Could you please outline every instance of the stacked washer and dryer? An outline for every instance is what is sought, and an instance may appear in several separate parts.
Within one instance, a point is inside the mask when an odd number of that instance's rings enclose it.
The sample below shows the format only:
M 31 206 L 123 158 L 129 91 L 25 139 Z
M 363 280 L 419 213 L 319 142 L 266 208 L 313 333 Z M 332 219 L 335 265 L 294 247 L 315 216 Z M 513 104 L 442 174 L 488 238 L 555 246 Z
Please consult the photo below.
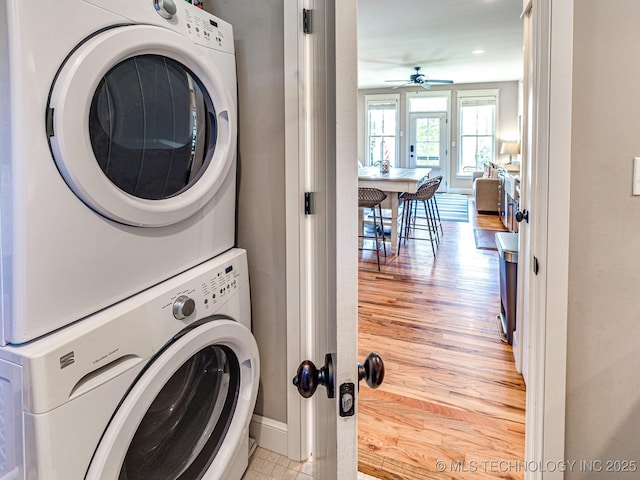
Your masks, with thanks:
M 0 248 L 1 252 L 0 399 L 0 479 L 92 479 L 99 480 L 240 479 L 248 461 L 248 428 L 258 389 L 259 357 L 252 333 L 246 253 L 234 247 L 235 233 L 237 109 L 235 60 L 231 25 L 183 1 L 161 0 L 6 0 L 0 8 Z

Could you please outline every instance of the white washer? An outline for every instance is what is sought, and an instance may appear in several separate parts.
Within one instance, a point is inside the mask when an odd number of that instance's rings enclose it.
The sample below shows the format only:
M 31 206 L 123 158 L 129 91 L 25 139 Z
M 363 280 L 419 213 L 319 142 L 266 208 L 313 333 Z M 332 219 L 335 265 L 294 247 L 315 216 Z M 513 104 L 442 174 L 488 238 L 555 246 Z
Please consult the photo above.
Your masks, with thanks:
M 250 321 L 249 286 L 245 251 L 233 249 L 222 255 L 75 324 L 25 345 L 0 347 L 0 413 L 3 431 L 0 437 L 0 479 L 80 479 L 95 480 L 204 479 L 239 480 L 246 468 L 248 459 L 248 429 L 258 390 L 259 361 L 256 343 L 249 329 Z
M 2 294 L 0 344 L 22 344 L 93 313 L 232 248 L 235 241 L 236 152 L 237 129 L 235 57 L 231 25 L 183 1 L 125 0 L 7 0 L 0 6 L 0 233 Z

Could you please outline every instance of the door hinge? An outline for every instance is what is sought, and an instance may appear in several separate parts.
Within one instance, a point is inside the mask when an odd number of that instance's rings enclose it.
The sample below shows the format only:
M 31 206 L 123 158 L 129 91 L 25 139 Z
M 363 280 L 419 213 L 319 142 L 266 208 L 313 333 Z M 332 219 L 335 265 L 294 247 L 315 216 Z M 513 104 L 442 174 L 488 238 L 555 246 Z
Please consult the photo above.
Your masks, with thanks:
M 304 209 L 305 215 L 309 215 L 315 213 L 314 208 L 314 192 L 305 192 L 304 195 Z
M 536 256 L 533 256 L 533 272 L 536 276 L 538 274 L 539 270 L 539 262 Z
M 312 32 L 312 10 L 310 9 L 303 9 L 303 33 L 307 34 L 311 34 Z

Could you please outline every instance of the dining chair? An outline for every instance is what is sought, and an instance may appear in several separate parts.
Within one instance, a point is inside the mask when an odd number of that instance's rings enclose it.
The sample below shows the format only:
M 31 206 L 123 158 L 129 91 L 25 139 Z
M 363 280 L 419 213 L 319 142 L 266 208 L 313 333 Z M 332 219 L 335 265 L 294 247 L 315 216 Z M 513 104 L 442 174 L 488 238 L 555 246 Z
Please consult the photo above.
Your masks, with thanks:
M 373 214 L 373 237 L 365 234 L 364 230 L 358 238 L 369 239 L 374 239 L 375 243 L 375 248 L 371 249 L 361 247 L 360 250 L 375 250 L 377 259 L 378 270 L 380 271 L 380 258 L 379 253 L 381 240 L 383 251 L 386 258 L 386 241 L 384 227 L 381 204 L 388 196 L 383 191 L 373 188 L 358 188 L 358 208 L 370 208 Z M 378 210 L 379 216 L 376 213 L 376 206 Z
M 401 248 L 403 241 L 406 246 L 406 239 L 425 240 L 430 241 L 432 250 L 434 257 L 436 256 L 436 247 L 439 243 L 438 227 L 436 221 L 435 209 L 431 201 L 440 184 L 442 177 L 434 177 L 436 178 L 426 180 L 418 189 L 415 193 L 403 193 L 400 197 L 403 203 L 403 209 L 398 242 L 398 255 L 400 255 Z M 419 223 L 417 213 L 417 206 L 421 202 L 425 211 L 424 224 Z M 410 236 L 411 232 L 415 232 L 420 230 L 427 231 L 428 238 L 414 236 Z

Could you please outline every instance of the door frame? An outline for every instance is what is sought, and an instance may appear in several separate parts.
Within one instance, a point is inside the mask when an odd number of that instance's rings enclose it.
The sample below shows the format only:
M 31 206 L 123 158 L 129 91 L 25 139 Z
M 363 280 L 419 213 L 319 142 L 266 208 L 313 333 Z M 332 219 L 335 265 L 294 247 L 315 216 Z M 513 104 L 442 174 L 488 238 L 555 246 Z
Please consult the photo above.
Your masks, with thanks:
M 540 261 L 539 275 L 527 271 L 531 288 L 527 301 L 529 346 L 527 359 L 528 377 L 525 441 L 525 462 L 557 462 L 565 459 L 567 332 L 569 262 L 569 222 L 570 196 L 573 22 L 573 1 L 523 0 L 523 18 L 532 12 L 532 30 L 533 79 L 537 84 L 532 101 L 533 117 L 531 147 L 536 160 L 531 173 L 536 182 L 533 186 L 532 222 L 536 229 L 529 237 L 531 251 L 524 251 L 524 255 L 535 255 Z M 565 478 L 562 472 L 544 472 L 540 470 L 527 473 L 526 480 L 552 480 Z M 524 282 L 519 277 L 518 288 Z
M 548 179 L 548 190 L 538 192 L 538 208 L 553 204 L 554 208 L 546 211 L 546 230 L 536 234 L 537 247 L 546 258 L 540 287 L 529 301 L 540 321 L 530 324 L 529 337 L 536 340 L 529 348 L 529 387 L 527 391 L 525 458 L 527 462 L 564 460 L 566 384 L 568 282 L 571 126 L 571 88 L 573 1 L 556 3 L 552 0 L 523 0 L 523 12 L 527 12 L 535 1 L 538 13 L 535 63 L 537 67 L 536 78 L 542 81 L 542 95 L 533 100 L 538 111 L 536 130 L 544 139 L 538 145 L 537 155 L 541 161 L 536 164 L 537 173 Z M 287 251 L 287 372 L 294 372 L 299 362 L 310 353 L 310 329 L 303 316 L 305 300 L 301 283 L 305 281 L 305 273 L 300 266 L 304 246 L 301 236 L 301 198 L 299 157 L 304 150 L 301 95 L 305 81 L 304 72 L 298 71 L 301 40 L 298 30 L 299 13 L 304 0 L 285 0 L 285 119 L 286 131 L 285 150 Z M 289 457 L 295 459 L 308 459 L 312 446 L 309 424 L 310 411 L 291 386 L 287 395 L 287 409 Z M 528 472 L 526 479 L 549 479 L 562 478 L 562 472 Z M 351 27 L 357 32 L 357 18 Z M 354 156 L 354 173 L 357 160 Z
M 301 11 L 308 6 L 307 0 L 284 0 L 284 58 L 285 142 L 285 198 L 286 280 L 287 343 L 286 370 L 288 374 L 297 370 L 299 364 L 312 353 L 309 344 L 310 328 L 305 295 L 307 272 L 302 258 L 303 246 L 306 241 L 302 222 L 304 213 L 301 209 L 301 195 L 305 190 L 304 168 L 301 161 L 306 152 L 304 115 L 306 74 L 304 53 L 308 47 L 306 40 L 300 29 Z M 312 454 L 312 431 L 307 420 L 311 412 L 309 402 L 304 402 L 296 390 L 289 385 L 287 392 L 287 457 L 302 462 Z
M 357 386 L 357 214 L 357 95 L 356 46 L 357 0 L 324 2 L 320 0 L 284 0 L 285 153 L 286 285 L 287 307 L 287 373 L 293 376 L 302 360 L 311 359 L 319 368 L 326 352 L 335 354 L 336 398 L 328 402 L 322 386 L 310 401 L 302 398 L 290 383 L 287 392 L 287 456 L 300 461 L 314 456 L 314 468 L 321 478 L 351 478 L 357 470 L 357 389 L 355 393 L 356 416 L 338 417 L 338 385 L 351 382 Z M 302 31 L 303 9 L 312 9 L 310 36 Z M 311 214 L 305 214 L 305 192 L 315 192 Z M 325 421 L 331 416 L 335 417 L 335 422 Z M 323 435 L 325 443 L 317 441 Z

